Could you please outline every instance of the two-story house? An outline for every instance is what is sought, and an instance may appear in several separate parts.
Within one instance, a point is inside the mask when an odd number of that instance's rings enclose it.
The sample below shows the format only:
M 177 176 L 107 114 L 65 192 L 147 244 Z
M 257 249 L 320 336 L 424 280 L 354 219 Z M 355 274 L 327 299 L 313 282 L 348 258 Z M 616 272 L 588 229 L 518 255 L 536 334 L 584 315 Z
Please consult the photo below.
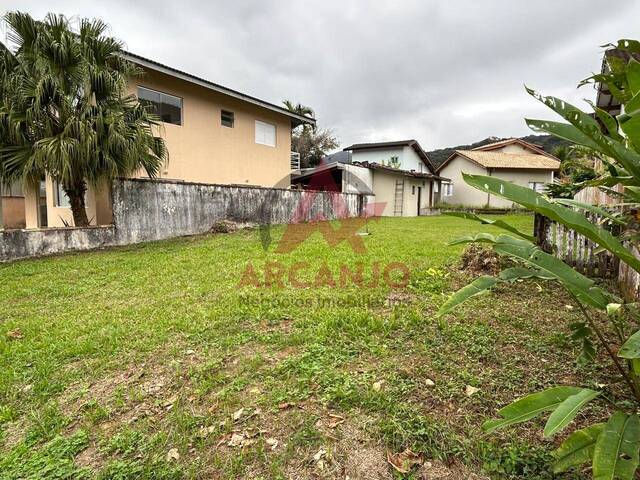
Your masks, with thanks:
M 292 165 L 291 132 L 297 125 L 315 123 L 314 119 L 291 112 L 282 107 L 231 89 L 131 53 L 124 53 L 125 58 L 141 67 L 145 72 L 144 77 L 131 79 L 128 90 L 153 108 L 163 122 L 157 133 L 165 139 L 169 154 L 169 161 L 160 174 L 161 178 L 179 181 L 206 183 L 289 188 L 290 174 L 298 165 Z M 32 228 L 74 225 L 68 200 L 61 187 L 47 177 L 40 184 L 23 189 L 20 184 L 2 190 L 2 222 L 6 228 Z M 90 188 L 86 196 L 87 212 L 92 224 L 107 224 L 111 222 L 109 188 L 105 186 L 96 189 Z

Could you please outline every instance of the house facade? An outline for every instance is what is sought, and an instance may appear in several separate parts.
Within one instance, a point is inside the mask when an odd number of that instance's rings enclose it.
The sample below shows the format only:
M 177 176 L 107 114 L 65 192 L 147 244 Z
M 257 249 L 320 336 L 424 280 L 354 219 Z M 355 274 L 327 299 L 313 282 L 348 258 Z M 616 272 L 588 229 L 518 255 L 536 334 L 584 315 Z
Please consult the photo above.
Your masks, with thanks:
M 158 176 L 169 180 L 215 184 L 235 184 L 239 185 L 288 188 L 290 184 L 291 164 L 291 130 L 300 124 L 315 124 L 314 119 L 293 113 L 281 107 L 130 53 L 124 53 L 125 57 L 145 70 L 145 76 L 129 80 L 129 91 L 151 107 L 163 121 L 155 133 L 165 139 L 169 154 L 169 160 Z M 46 177 L 39 185 L 26 186 L 17 185 L 2 189 L 0 225 L 6 228 L 29 228 L 73 226 L 73 220 L 68 201 L 61 187 Z M 111 220 L 109 187 L 89 188 L 86 199 L 88 217 L 93 225 L 110 224 Z M 141 171 L 139 177 L 146 176 Z
M 292 184 L 304 189 L 314 189 L 352 193 L 375 194 L 377 204 L 384 204 L 381 216 L 405 216 L 410 217 L 429 214 L 431 209 L 439 200 L 440 182 L 449 180 L 435 174 L 427 155 L 415 140 L 360 144 L 349 146 L 344 150 L 352 153 L 349 159 L 327 163 L 315 168 L 302 170 L 301 174 L 292 178 Z
M 537 146 L 518 139 L 511 139 L 476 148 L 472 150 L 456 150 L 437 170 L 437 174 L 450 179 L 442 184 L 441 199 L 442 204 L 458 205 L 470 207 L 514 208 L 512 202 L 476 189 L 467 184 L 463 178 L 462 173 L 492 176 L 526 187 L 542 192 L 546 183 L 551 183 L 560 167 L 560 161 Z

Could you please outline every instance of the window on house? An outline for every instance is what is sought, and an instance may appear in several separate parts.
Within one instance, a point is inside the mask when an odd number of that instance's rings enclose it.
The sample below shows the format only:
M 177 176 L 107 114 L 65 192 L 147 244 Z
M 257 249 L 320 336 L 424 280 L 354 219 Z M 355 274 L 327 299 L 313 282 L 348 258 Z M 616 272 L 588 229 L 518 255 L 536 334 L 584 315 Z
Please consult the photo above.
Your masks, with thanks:
M 178 97 L 153 90 L 143 87 L 138 87 L 138 96 L 140 103 L 150 107 L 150 111 L 158 116 L 163 122 L 178 125 L 182 125 L 182 99 Z
M 221 124 L 226 127 L 233 128 L 234 126 L 234 113 L 229 111 L 223 110 L 221 112 Z
M 443 191 L 443 195 L 446 197 L 449 197 L 453 195 L 453 184 L 451 183 L 443 183 L 442 186 Z
M 538 193 L 544 193 L 545 186 L 545 182 L 529 182 L 528 185 L 529 187 Z
M 256 120 L 255 123 L 255 143 L 275 147 L 276 145 L 276 127 L 275 125 Z
M 70 207 L 70 203 L 69 199 L 64 190 L 62 186 L 59 182 L 54 182 L 53 184 L 55 207 L 61 207 L 66 208 Z
M 22 182 L 17 181 L 9 185 L 0 185 L 0 196 L 7 197 L 24 197 L 23 189 L 22 186 Z

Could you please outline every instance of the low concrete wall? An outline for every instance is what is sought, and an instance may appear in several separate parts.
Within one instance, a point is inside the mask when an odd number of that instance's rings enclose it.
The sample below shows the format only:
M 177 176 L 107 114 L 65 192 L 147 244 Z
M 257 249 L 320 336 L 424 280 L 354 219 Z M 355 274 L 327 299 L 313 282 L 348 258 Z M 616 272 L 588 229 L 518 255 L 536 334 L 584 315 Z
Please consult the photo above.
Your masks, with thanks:
M 77 251 L 94 249 L 115 244 L 116 230 L 114 226 L 97 226 L 99 227 L 75 228 L 55 228 L 31 230 L 0 230 L 0 261 L 4 262 L 24 258 L 42 256 L 71 251 Z
M 0 262 L 72 251 L 86 250 L 110 246 L 130 244 L 209 232 L 216 222 L 226 219 L 241 223 L 262 224 L 280 224 L 337 218 L 334 204 L 343 208 L 340 217 L 356 217 L 364 214 L 368 203 L 373 202 L 374 196 L 328 192 L 298 191 L 286 189 L 202 184 L 159 180 L 125 179 L 114 182 L 112 189 L 113 225 L 101 227 L 75 228 L 56 228 L 32 230 L 0 230 Z
M 316 220 L 320 216 L 330 220 L 336 218 L 333 205 L 336 200 L 345 207 L 345 217 L 356 217 L 362 215 L 368 202 L 372 202 L 375 196 L 327 192 L 303 191 L 273 188 L 217 185 L 137 179 L 127 179 L 115 183 L 112 191 L 114 224 L 117 228 L 118 243 L 126 244 L 208 232 L 216 221 L 227 219 L 242 223 L 267 224 L 282 224 Z M 307 205 L 304 209 L 299 208 L 301 204 Z

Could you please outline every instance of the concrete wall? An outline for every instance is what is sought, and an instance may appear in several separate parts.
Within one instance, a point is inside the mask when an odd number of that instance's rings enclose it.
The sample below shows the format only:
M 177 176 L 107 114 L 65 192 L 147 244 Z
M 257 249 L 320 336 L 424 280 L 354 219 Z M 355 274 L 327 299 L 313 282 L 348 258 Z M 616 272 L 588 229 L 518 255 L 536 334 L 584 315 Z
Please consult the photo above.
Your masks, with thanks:
M 349 217 L 359 216 L 372 197 L 354 194 L 289 190 L 283 189 L 140 180 L 125 180 L 115 183 L 112 191 L 114 223 L 118 231 L 118 243 L 126 244 L 208 232 L 216 221 L 228 219 L 243 223 L 268 224 L 282 224 L 316 220 L 320 214 L 328 219 L 337 218 L 332 205 L 335 199 L 342 198 L 347 207 Z M 296 215 L 303 200 L 309 203 L 309 208 L 303 212 L 302 217 Z
M 43 256 L 70 251 L 77 251 L 88 250 L 116 244 L 116 230 L 114 226 L 104 226 L 102 227 L 74 228 L 57 228 L 33 230 L 0 230 L 0 262 L 12 261 L 23 258 Z
M 368 203 L 373 202 L 374 196 L 342 193 L 305 191 L 271 188 L 202 184 L 139 179 L 126 179 L 115 181 L 112 190 L 114 225 L 83 228 L 54 228 L 31 230 L 0 230 L 0 261 L 9 261 L 22 258 L 150 241 L 209 232 L 216 222 L 227 219 L 241 223 L 262 224 L 280 224 L 338 218 L 334 203 L 346 206 L 343 217 L 356 217 L 363 214 Z M 308 209 L 299 207 L 308 201 Z
M 371 169 L 350 164 L 344 164 L 342 167 L 342 191 L 346 193 L 362 193 L 373 194 L 373 172 Z

